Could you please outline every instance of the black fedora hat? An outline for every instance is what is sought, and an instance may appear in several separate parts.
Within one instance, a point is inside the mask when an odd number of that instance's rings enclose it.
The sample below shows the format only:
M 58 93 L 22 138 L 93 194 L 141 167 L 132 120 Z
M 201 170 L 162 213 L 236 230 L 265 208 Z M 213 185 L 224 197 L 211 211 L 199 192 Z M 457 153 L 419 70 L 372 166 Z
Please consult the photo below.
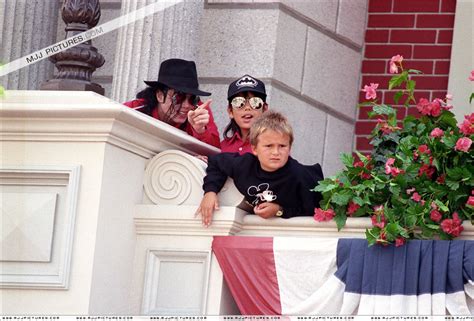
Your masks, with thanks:
M 196 66 L 194 61 L 189 61 L 181 59 L 168 59 L 161 63 L 157 81 L 144 81 L 148 86 L 155 87 L 162 85 L 182 92 L 199 96 L 209 96 L 211 93 L 199 90 L 199 85 L 198 83 Z

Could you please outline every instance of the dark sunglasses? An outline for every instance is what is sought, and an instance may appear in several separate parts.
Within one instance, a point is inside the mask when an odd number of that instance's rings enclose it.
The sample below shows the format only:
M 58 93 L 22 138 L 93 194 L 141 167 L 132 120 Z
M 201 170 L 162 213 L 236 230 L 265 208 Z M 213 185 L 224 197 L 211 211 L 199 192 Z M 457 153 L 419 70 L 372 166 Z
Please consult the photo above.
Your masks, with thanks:
M 257 110 L 262 108 L 264 104 L 264 102 L 262 98 L 258 97 L 252 97 L 248 98 L 240 97 L 234 97 L 231 101 L 230 103 L 233 109 L 240 109 L 244 108 L 247 100 L 251 108 Z
M 188 94 L 181 92 L 175 92 L 172 97 L 172 104 L 174 105 L 178 105 L 182 104 L 189 96 L 189 101 L 192 105 L 196 107 L 200 99 L 199 96 Z

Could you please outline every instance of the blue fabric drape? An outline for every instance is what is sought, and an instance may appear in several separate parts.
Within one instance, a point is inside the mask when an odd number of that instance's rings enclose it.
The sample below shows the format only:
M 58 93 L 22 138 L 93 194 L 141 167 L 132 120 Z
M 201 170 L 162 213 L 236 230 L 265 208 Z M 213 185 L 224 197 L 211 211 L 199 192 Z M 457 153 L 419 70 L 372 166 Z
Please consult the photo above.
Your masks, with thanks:
M 340 239 L 338 243 L 337 260 L 337 271 L 334 275 L 346 285 L 345 292 L 350 293 L 373 295 L 415 295 L 444 293 L 448 294 L 463 291 L 465 284 L 473 281 L 474 273 L 474 241 L 412 240 L 402 247 L 376 245 L 369 248 L 366 240 L 358 239 Z

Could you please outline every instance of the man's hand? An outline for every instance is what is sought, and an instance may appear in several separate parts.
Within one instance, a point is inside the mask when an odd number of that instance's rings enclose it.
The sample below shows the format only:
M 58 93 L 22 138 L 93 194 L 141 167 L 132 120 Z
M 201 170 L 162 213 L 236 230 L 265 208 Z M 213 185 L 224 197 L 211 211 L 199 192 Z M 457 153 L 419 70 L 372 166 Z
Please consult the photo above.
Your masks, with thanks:
M 266 219 L 267 218 L 274 217 L 278 211 L 279 211 L 280 207 L 278 204 L 269 202 L 264 202 L 254 207 L 254 213 L 259 216 Z
M 205 107 L 209 106 L 212 101 L 213 100 L 207 100 L 206 102 L 199 106 L 194 110 L 189 111 L 187 115 L 188 120 L 191 125 L 196 132 L 200 134 L 204 133 L 206 129 L 206 127 L 209 122 L 210 117 L 209 112 Z
M 219 210 L 218 200 L 217 195 L 215 192 L 207 192 L 204 196 L 195 214 L 196 216 L 200 214 L 201 214 L 202 218 L 202 222 L 205 227 L 207 227 L 211 225 L 214 210 Z

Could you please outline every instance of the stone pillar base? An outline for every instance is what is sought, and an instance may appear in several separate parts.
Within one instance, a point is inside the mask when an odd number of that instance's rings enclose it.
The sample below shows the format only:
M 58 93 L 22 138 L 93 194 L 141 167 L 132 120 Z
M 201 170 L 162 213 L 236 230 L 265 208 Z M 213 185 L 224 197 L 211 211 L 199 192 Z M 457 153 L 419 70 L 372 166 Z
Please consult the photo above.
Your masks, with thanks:
M 105 91 L 103 87 L 96 83 L 84 82 L 79 81 L 75 80 L 56 79 L 52 79 L 42 84 L 40 90 L 49 90 L 72 91 L 92 91 L 97 93 L 104 96 Z

